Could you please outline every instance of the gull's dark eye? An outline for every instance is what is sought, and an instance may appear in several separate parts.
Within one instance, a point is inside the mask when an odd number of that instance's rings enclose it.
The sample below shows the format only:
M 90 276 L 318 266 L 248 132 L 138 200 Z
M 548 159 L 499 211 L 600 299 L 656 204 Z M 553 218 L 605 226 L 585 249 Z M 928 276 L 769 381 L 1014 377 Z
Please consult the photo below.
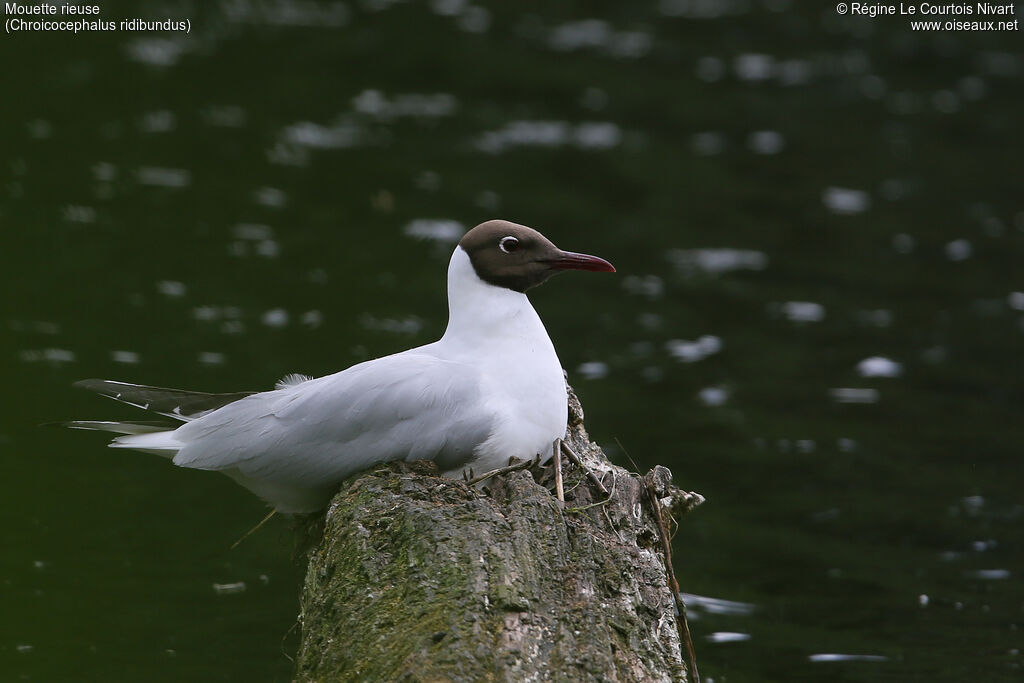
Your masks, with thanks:
M 500 240 L 499 247 L 505 254 L 510 254 L 516 251 L 520 248 L 520 242 L 516 237 L 510 236 L 506 236 Z

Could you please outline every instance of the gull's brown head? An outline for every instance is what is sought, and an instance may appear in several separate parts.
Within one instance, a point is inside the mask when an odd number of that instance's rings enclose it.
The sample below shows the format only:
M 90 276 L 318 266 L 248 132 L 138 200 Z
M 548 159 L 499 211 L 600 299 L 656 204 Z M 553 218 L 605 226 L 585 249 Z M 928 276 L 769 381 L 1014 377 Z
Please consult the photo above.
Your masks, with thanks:
M 478 277 L 493 285 L 521 292 L 542 283 L 550 277 L 564 270 L 579 270 L 615 272 L 615 268 L 606 260 L 594 256 L 561 250 L 539 232 L 528 227 L 502 220 L 491 220 L 474 227 L 463 236 L 459 245 L 467 254 Z

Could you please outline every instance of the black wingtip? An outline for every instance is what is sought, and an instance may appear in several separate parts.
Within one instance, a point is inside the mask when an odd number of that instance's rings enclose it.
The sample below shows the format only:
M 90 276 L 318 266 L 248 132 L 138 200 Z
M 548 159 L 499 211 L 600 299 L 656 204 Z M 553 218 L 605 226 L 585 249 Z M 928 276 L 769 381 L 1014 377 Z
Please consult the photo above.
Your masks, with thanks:
M 101 396 L 129 405 L 163 415 L 179 421 L 186 421 L 217 409 L 248 396 L 254 392 L 219 393 L 218 394 L 171 389 L 111 380 L 93 379 L 84 379 L 73 383 L 74 387 L 91 391 Z

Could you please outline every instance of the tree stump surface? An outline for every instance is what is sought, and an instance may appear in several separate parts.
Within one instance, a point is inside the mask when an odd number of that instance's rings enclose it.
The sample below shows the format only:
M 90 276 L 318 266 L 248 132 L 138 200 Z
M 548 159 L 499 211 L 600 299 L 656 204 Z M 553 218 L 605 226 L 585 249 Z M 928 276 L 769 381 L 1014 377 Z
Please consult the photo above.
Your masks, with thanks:
M 345 482 L 326 512 L 323 539 L 311 552 L 301 600 L 302 637 L 297 662 L 296 681 L 420 681 L 424 682 L 535 681 L 687 681 L 673 594 L 670 590 L 649 491 L 653 491 L 664 516 L 679 517 L 704 499 L 671 486 L 671 472 L 658 466 L 642 478 L 612 464 L 586 434 L 580 405 L 570 388 L 570 417 L 566 443 L 609 490 L 608 496 L 564 457 L 565 504 L 554 497 L 551 464 L 492 477 L 479 486 L 437 476 L 432 462 L 383 465 Z

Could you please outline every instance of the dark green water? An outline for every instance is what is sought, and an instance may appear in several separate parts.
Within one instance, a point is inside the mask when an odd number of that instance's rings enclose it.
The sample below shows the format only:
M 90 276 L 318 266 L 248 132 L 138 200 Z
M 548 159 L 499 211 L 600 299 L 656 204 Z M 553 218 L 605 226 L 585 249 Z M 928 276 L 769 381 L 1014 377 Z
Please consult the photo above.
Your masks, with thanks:
M 233 552 L 228 547 L 265 514 L 261 503 L 224 477 L 172 468 L 155 457 L 107 450 L 101 436 L 37 427 L 48 420 L 130 417 L 130 411 L 70 389 L 73 380 L 91 376 L 214 391 L 266 388 L 287 372 L 319 374 L 435 339 L 445 324 L 444 270 L 452 242 L 411 236 L 501 216 L 539 228 L 564 248 L 600 254 L 618 266 L 618 276 L 566 275 L 532 294 L 585 405 L 590 432 L 622 463 L 618 439 L 640 466 L 669 465 L 679 484 L 709 498 L 676 535 L 678 579 L 689 594 L 702 673 L 708 681 L 1000 681 L 1020 678 L 1024 637 L 1021 350 L 1024 335 L 1024 205 L 1020 127 L 1024 106 L 1021 32 L 913 32 L 900 17 L 838 17 L 830 3 L 813 10 L 785 1 L 632 3 L 300 2 L 237 0 L 220 3 L 103 3 L 102 18 L 191 18 L 192 33 L 6 34 L 0 38 L 0 279 L 0 361 L 5 396 L 0 424 L 5 540 L 0 558 L 0 678 L 7 680 L 288 681 L 301 565 L 293 561 L 291 531 L 278 519 Z

